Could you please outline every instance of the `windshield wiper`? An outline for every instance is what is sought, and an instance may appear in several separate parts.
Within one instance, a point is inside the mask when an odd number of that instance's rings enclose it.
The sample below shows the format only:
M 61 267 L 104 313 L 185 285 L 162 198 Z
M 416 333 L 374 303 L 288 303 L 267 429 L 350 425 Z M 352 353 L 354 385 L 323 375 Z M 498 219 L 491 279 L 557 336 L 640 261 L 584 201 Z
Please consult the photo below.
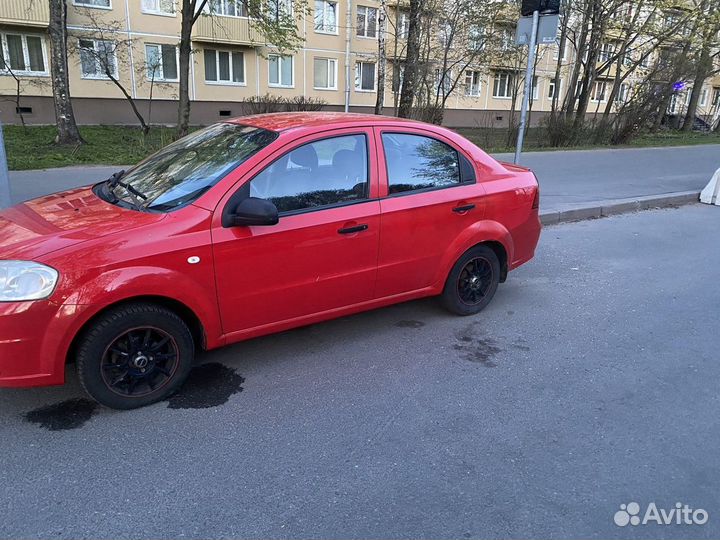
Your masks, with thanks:
M 106 185 L 110 194 L 117 200 L 117 196 L 114 191 L 115 188 L 119 186 L 125 189 L 132 199 L 132 203 L 136 210 L 143 211 L 142 203 L 138 199 L 147 200 L 147 196 L 131 185 L 121 180 L 125 173 L 125 169 L 112 174 L 110 178 L 106 181 Z

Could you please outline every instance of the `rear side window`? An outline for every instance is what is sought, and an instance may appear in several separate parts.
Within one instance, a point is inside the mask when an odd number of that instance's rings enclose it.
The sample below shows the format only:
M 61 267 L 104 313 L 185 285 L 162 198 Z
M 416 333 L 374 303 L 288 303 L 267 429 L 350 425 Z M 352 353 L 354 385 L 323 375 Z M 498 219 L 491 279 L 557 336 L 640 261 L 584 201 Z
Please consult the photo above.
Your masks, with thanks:
M 387 166 L 389 193 L 392 194 L 447 187 L 460 184 L 461 178 L 458 152 L 448 145 L 438 140 L 428 137 L 411 134 L 383 133 L 382 138 Z
M 277 206 L 279 212 L 290 212 L 318 208 L 366 199 L 368 195 L 368 158 L 366 135 L 348 135 L 319 140 L 296 148 L 274 162 L 254 178 L 250 184 L 250 196 L 268 199 Z

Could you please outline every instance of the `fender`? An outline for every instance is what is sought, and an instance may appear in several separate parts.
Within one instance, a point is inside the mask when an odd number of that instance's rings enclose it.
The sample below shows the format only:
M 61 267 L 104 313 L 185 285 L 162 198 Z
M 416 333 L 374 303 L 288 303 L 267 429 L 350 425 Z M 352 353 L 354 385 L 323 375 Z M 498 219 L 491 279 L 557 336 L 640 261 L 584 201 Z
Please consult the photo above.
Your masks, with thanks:
M 490 241 L 498 242 L 503 245 L 507 255 L 508 266 L 513 259 L 514 255 L 514 245 L 512 237 L 507 229 L 501 224 L 496 221 L 490 220 L 480 220 L 470 225 L 458 235 L 446 251 L 438 270 L 435 281 L 435 287 L 442 288 L 453 266 L 463 253 L 472 247 L 480 243 Z
M 93 317 L 103 310 L 115 304 L 135 298 L 149 296 L 162 297 L 184 305 L 195 314 L 204 329 L 207 349 L 216 348 L 224 344 L 224 340 L 214 286 L 214 281 L 212 288 L 193 279 L 188 274 L 166 268 L 149 266 L 137 266 L 110 270 L 100 275 L 96 280 L 88 281 L 66 298 L 63 307 L 84 306 L 83 312 L 74 330 L 73 335 Z

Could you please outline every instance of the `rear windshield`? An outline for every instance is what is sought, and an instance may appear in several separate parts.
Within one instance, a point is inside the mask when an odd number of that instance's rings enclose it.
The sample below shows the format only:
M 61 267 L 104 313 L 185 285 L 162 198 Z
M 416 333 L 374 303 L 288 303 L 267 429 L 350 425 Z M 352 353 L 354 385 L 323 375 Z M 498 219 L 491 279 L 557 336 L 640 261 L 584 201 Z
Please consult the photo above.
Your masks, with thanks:
M 171 211 L 193 202 L 230 172 L 277 138 L 277 133 L 259 128 L 229 123 L 221 123 L 197 131 L 169 145 L 134 167 L 121 178 L 122 182 L 128 184 L 146 198 L 138 198 L 141 209 L 153 211 Z M 119 187 L 114 190 L 119 199 L 127 203 L 131 202 L 132 196 L 126 189 Z

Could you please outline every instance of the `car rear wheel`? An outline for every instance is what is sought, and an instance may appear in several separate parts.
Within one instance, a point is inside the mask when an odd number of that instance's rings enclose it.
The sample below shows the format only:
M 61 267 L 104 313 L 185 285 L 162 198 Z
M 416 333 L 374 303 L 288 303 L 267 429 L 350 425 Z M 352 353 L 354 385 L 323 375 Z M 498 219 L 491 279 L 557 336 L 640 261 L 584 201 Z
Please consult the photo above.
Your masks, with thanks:
M 478 313 L 490 303 L 497 289 L 500 278 L 500 264 L 497 256 L 493 250 L 487 246 L 480 245 L 472 248 L 463 254 L 453 267 L 446 282 L 441 299 L 442 305 L 451 312 L 460 315 L 470 315 Z
M 192 366 L 195 349 L 192 334 L 182 319 L 173 312 L 159 305 L 138 303 L 112 309 L 100 316 L 83 335 L 77 349 L 77 370 L 80 381 L 86 392 L 99 403 L 115 409 L 130 409 L 140 407 L 162 400 L 177 391 L 187 377 Z

